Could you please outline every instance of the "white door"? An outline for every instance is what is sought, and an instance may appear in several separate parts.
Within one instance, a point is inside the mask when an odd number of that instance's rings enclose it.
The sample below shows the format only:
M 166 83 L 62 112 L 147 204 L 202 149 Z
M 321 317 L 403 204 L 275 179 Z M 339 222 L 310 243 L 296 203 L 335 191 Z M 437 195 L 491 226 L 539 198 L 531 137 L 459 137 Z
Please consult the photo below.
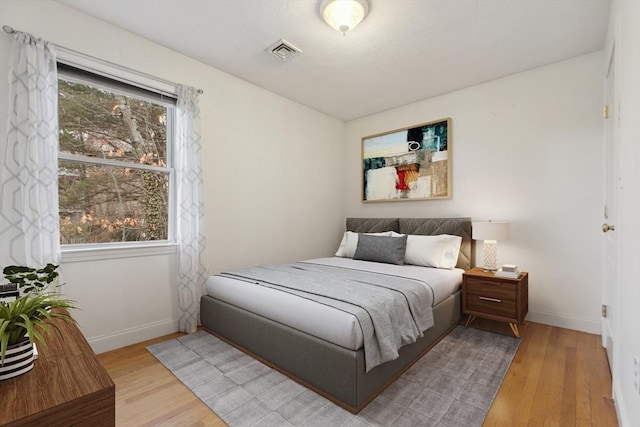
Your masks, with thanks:
M 605 106 L 608 117 L 605 121 L 604 144 L 605 174 L 605 206 L 603 212 L 604 254 L 603 303 L 606 307 L 606 315 L 603 319 L 602 330 L 603 345 L 607 351 L 610 369 L 614 371 L 613 342 L 617 339 L 616 316 L 616 308 L 615 304 L 617 292 L 617 243 L 615 227 L 617 215 L 617 194 L 620 188 L 620 176 L 619 153 L 617 133 L 618 113 L 615 83 L 615 74 L 614 47 L 611 54 L 605 82 Z

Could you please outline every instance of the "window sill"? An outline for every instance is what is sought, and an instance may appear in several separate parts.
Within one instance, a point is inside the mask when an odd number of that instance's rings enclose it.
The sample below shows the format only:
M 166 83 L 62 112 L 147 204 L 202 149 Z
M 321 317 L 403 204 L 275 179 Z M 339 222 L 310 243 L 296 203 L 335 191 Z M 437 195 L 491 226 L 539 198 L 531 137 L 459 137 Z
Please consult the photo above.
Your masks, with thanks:
M 163 255 L 173 254 L 177 253 L 177 244 L 173 243 L 165 243 L 161 244 L 132 246 L 105 247 L 73 248 L 62 248 L 62 263 L 76 262 L 93 261 L 112 259 L 137 257 Z

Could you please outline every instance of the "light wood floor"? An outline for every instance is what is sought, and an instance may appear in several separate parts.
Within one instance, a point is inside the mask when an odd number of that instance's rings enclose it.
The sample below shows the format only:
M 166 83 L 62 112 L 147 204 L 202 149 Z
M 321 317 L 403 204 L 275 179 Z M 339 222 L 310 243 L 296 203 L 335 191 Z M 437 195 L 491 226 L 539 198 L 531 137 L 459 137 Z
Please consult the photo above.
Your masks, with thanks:
M 484 426 L 537 426 L 552 427 L 588 426 L 599 427 L 617 426 L 615 410 L 611 395 L 611 381 L 605 351 L 601 348 L 599 336 L 528 322 L 521 329 L 522 342 L 485 421 Z M 98 355 L 98 357 L 116 383 L 116 412 L 117 426 L 225 426 L 225 423 L 184 386 L 144 348 L 150 344 L 174 338 L 181 334 L 174 334 Z M 509 333 L 508 325 L 478 319 L 471 326 Z

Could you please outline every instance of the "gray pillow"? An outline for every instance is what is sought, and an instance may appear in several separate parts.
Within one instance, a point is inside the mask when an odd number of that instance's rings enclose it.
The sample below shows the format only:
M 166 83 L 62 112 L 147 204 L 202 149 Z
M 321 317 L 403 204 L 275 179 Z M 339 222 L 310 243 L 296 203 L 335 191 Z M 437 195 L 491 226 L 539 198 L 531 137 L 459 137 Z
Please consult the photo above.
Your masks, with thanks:
M 370 261 L 400 265 L 404 264 L 407 236 L 398 237 L 376 236 L 359 233 L 357 247 L 353 259 Z

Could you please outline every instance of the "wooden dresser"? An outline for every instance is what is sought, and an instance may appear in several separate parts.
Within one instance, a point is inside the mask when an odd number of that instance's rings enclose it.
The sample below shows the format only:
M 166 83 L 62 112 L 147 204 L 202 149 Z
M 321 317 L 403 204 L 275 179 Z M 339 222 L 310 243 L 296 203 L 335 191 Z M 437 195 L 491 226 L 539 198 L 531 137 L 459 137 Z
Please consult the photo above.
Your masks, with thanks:
M 0 426 L 89 426 L 94 427 L 115 425 L 115 385 L 99 361 L 77 326 L 55 320 L 63 333 L 63 337 L 52 329 L 52 334 L 46 337 L 48 346 L 38 345 L 39 358 L 35 361 L 34 368 L 26 374 L 8 380 L 0 381 Z
M 520 337 L 518 326 L 523 322 L 528 310 L 528 273 L 524 272 L 516 279 L 497 277 L 491 272 L 487 272 L 480 268 L 473 268 L 463 274 L 463 295 L 462 302 L 464 314 L 468 314 L 467 327 L 477 317 L 509 323 L 511 329 L 516 337 Z

